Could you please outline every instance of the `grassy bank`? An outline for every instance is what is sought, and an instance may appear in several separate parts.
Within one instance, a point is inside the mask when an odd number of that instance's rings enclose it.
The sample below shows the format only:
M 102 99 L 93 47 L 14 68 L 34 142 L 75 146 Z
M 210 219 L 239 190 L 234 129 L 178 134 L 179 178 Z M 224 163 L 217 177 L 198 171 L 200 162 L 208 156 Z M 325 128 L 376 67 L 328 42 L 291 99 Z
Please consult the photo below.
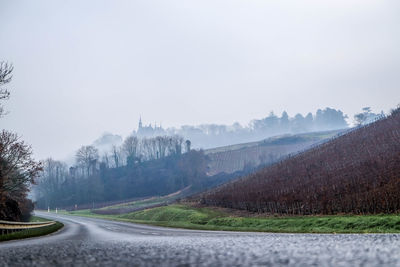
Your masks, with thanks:
M 286 233 L 400 233 L 400 215 L 369 215 L 357 216 L 353 215 L 339 216 L 315 216 L 281 217 L 243 217 L 231 216 L 226 212 L 209 208 L 202 208 L 183 205 L 171 205 L 120 215 L 99 215 L 92 213 L 88 210 L 67 213 L 77 215 L 140 223 L 162 226 L 193 229 L 214 230 L 249 231 Z
M 4 235 L 0 235 L 0 242 L 2 241 L 6 241 L 10 240 L 27 238 L 41 236 L 49 234 L 54 232 L 62 228 L 64 224 L 57 222 L 54 224 L 49 226 L 33 229 L 29 229 Z M 34 216 L 32 216 L 30 221 L 34 222 L 49 221 L 46 219 Z

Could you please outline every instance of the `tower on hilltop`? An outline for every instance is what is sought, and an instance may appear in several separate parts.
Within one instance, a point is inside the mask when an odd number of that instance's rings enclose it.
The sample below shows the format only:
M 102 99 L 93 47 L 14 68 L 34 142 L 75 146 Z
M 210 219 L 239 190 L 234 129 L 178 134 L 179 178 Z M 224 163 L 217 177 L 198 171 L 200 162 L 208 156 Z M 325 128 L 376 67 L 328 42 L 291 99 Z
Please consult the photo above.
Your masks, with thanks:
M 142 129 L 143 124 L 142 126 L 142 120 L 140 115 L 140 117 L 138 126 L 138 130 Z

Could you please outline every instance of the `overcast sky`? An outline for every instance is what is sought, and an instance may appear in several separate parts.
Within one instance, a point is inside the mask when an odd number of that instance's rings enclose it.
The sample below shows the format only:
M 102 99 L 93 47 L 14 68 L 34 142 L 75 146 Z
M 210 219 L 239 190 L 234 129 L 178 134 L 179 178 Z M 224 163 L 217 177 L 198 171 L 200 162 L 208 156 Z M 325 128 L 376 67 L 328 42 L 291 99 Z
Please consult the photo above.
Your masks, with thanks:
M 158 0 L 127 1 L 117 0 L 32 1 L 0 0 L 0 59 L 13 63 L 15 68 L 13 81 L 9 85 L 12 95 L 5 107 L 10 113 L 0 121 L 1 128 L 16 131 L 31 144 L 38 159 L 50 156 L 61 159 L 85 144 L 89 144 L 106 130 L 126 136 L 136 127 L 140 114 L 145 122 L 161 122 L 166 127 L 186 124 L 215 123 L 231 124 L 236 121 L 246 125 L 251 119 L 264 117 L 272 110 L 279 114 L 285 109 L 291 116 L 327 107 L 339 108 L 350 116 L 365 106 L 371 106 L 374 111 L 386 111 L 400 103 L 400 1 L 340 0 L 325 1 L 211 0 Z

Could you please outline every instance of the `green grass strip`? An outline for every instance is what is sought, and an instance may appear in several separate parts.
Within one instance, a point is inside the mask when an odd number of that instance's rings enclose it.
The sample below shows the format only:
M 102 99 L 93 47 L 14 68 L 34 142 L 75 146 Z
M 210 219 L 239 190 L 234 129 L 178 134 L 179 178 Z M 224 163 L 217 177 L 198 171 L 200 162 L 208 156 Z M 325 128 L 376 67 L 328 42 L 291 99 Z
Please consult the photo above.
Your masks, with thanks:
M 395 214 L 391 215 L 386 214 L 378 215 L 343 215 L 321 216 L 262 217 L 241 217 L 233 216 L 225 212 L 219 211 L 209 208 L 201 208 L 178 204 L 160 207 L 119 215 L 100 215 L 92 213 L 90 210 L 84 210 L 66 213 L 67 214 L 114 220 L 121 221 L 170 227 L 207 230 L 240 231 L 268 232 L 283 233 L 400 233 L 400 216 Z

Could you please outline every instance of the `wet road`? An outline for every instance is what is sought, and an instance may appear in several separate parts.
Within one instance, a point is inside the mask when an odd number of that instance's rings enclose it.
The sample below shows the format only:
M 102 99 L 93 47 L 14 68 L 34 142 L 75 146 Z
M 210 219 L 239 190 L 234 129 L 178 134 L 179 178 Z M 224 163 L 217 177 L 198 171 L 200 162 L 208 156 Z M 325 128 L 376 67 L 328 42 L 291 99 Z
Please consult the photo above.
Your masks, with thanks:
M 97 219 L 42 213 L 37 215 L 61 221 L 66 225 L 61 231 L 48 236 L 17 241 L 12 241 L 0 243 L 0 266 L 154 266 L 297 266 L 400 266 L 400 235 L 337 235 L 249 233 L 198 231 L 174 229 L 148 226 Z

